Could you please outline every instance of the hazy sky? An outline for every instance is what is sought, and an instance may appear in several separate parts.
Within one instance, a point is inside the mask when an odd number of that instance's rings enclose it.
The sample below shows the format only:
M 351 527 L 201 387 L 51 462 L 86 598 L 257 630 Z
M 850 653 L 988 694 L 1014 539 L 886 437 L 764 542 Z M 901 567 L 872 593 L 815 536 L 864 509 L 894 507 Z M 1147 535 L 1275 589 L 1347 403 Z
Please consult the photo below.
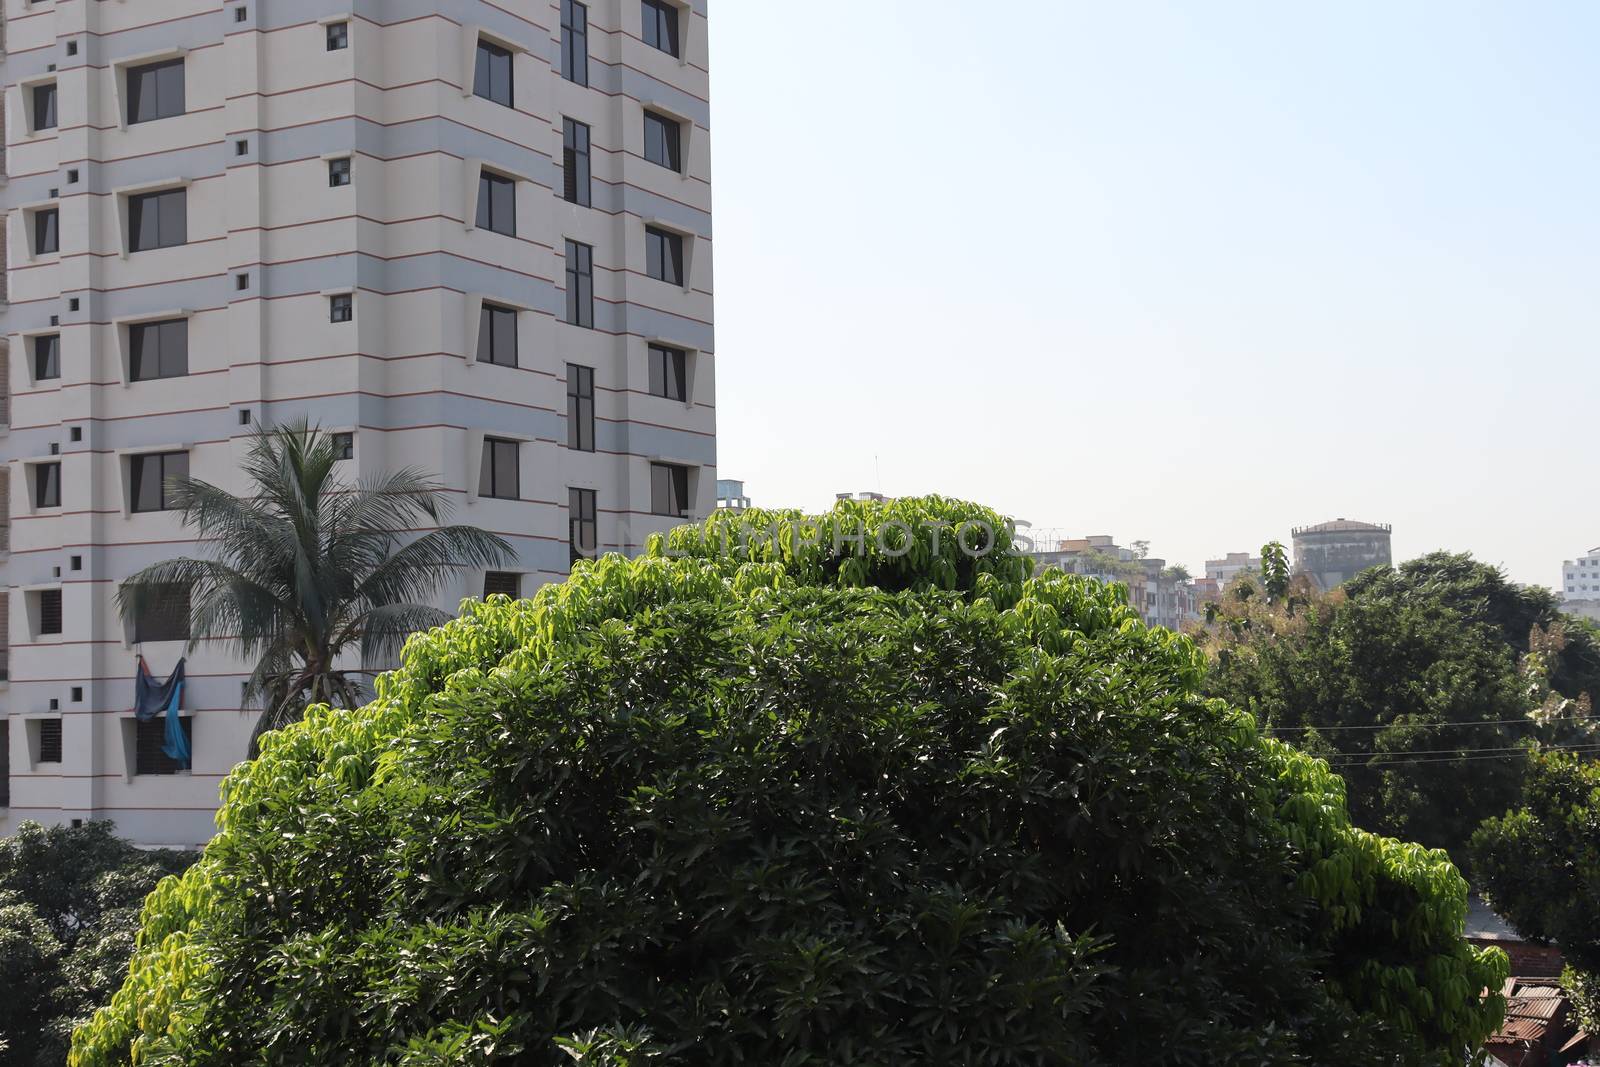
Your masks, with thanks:
M 711 12 L 721 475 L 743 479 L 758 505 L 823 507 L 836 491 L 937 492 L 979 500 L 1044 527 L 1151 541 L 1153 554 L 1191 566 L 1335 516 L 1393 523 L 1397 559 L 1444 547 L 1503 564 L 1515 580 L 1555 585 L 1561 561 L 1600 544 L 1600 500 L 1594 469 L 1600 410 L 1600 4 L 1581 2 L 1193 2 L 862 0 L 817 11 L 769 0 L 714 0 Z

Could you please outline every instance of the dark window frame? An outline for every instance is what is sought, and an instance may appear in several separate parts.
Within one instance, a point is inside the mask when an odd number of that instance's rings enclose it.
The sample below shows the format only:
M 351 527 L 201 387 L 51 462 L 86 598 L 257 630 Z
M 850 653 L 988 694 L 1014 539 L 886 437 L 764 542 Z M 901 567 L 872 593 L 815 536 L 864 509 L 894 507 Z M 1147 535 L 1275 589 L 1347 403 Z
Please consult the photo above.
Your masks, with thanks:
M 680 464 L 651 463 L 652 514 L 680 518 L 687 517 L 690 508 L 688 479 L 689 468 Z M 676 509 L 674 505 L 674 498 L 678 498 Z
M 33 254 L 37 256 L 60 253 L 60 210 L 56 207 L 36 209 L 32 214 L 32 226 Z
M 38 597 L 38 635 L 61 635 L 64 631 L 64 613 L 63 590 L 59 588 L 39 590 Z
M 649 388 L 651 395 L 684 402 L 688 400 L 688 354 L 686 350 L 665 345 L 651 343 L 648 347 L 649 369 Z
M 332 432 L 331 439 L 335 461 L 353 460 L 354 450 L 355 435 L 353 431 Z
M 569 486 L 569 540 L 570 562 L 575 563 L 581 559 L 595 559 L 598 551 L 597 490 Z
M 62 464 L 58 461 L 33 464 L 33 500 L 35 509 L 57 508 L 62 506 Z
M 349 46 L 349 24 L 348 20 L 327 23 L 325 39 L 326 51 L 346 50 Z
M 676 58 L 682 58 L 681 18 L 682 10 L 668 0 L 641 0 L 642 28 L 642 38 L 645 44 Z
M 330 188 L 340 188 L 350 186 L 353 182 L 353 170 L 352 157 L 344 156 L 328 160 L 328 179 Z
M 174 510 L 171 500 L 170 479 L 188 478 L 190 457 L 187 451 L 178 450 L 169 452 L 139 453 L 129 456 L 129 508 L 131 513 L 140 514 Z M 151 483 L 149 465 L 153 460 L 156 465 L 155 482 Z M 169 464 L 179 469 L 168 470 Z M 147 495 L 151 496 L 150 500 L 144 500 Z
M 519 346 L 518 309 L 485 301 L 481 307 L 476 358 L 477 362 L 514 368 L 518 366 Z
M 518 572 L 487 571 L 484 576 L 483 599 L 487 600 L 491 595 L 502 594 L 514 599 L 521 599 L 521 584 L 522 574 Z
M 128 195 L 128 248 L 130 253 L 182 246 L 188 243 L 187 210 L 187 189 L 182 187 Z M 146 227 L 145 205 L 153 205 L 153 227 Z M 147 235 L 147 228 L 154 230 Z
M 132 619 L 132 640 L 134 644 L 165 642 L 188 642 L 192 634 L 192 586 L 179 583 L 169 583 L 142 591 L 136 599 L 136 609 Z
M 127 67 L 125 73 L 127 124 L 131 125 L 179 116 L 186 113 L 186 81 L 185 60 L 181 57 Z M 140 115 L 148 99 L 151 103 L 148 114 Z M 170 77 L 170 70 L 178 70 L 177 79 Z
M 567 368 L 567 398 L 568 448 L 573 451 L 595 452 L 595 401 L 594 368 L 583 365 L 568 363 Z
M 59 102 L 59 90 L 57 82 L 52 81 L 32 86 L 29 96 L 30 118 L 34 132 L 58 128 L 59 120 L 58 110 Z
M 593 246 L 567 239 L 565 251 L 566 322 L 571 325 L 592 329 L 594 325 L 594 289 Z
M 672 116 L 646 109 L 644 113 L 644 159 L 675 173 L 683 173 L 682 122 Z M 653 135 L 657 129 L 661 132 L 659 137 Z
M 514 51 L 489 39 L 479 37 L 474 54 L 473 95 L 508 108 L 515 109 Z
M 32 337 L 31 354 L 35 381 L 53 380 L 61 378 L 60 357 L 60 334 L 45 334 Z
M 475 223 L 477 228 L 512 237 L 517 236 L 516 179 L 483 167 L 480 171 Z
M 166 755 L 163 749 L 166 740 L 167 714 L 161 714 L 148 721 L 134 720 L 135 764 L 135 776 L 172 776 L 189 769 Z M 191 754 L 193 751 L 193 715 L 180 715 L 180 727 L 184 732 Z
M 561 39 L 561 73 L 563 78 L 581 86 L 588 86 L 588 7 L 577 0 L 562 0 L 560 21 Z
M 480 470 L 479 496 L 486 499 L 520 500 L 520 453 L 521 441 L 487 435 L 484 439 Z
M 646 262 L 648 276 L 656 280 L 683 287 L 685 275 L 685 239 L 683 234 L 653 226 L 646 226 Z
M 354 314 L 354 293 L 341 293 L 329 295 L 329 322 L 333 324 L 343 324 L 353 322 Z
M 59 764 L 63 762 L 63 720 L 59 718 L 51 718 L 38 720 L 39 740 L 39 754 L 37 762 L 41 764 Z
M 187 376 L 189 372 L 188 347 L 188 319 L 181 318 L 128 324 L 128 373 L 130 382 L 153 381 Z M 147 351 L 153 339 L 154 353 Z
M 587 207 L 592 204 L 592 130 L 589 125 L 574 119 L 563 117 L 563 199 L 568 202 Z

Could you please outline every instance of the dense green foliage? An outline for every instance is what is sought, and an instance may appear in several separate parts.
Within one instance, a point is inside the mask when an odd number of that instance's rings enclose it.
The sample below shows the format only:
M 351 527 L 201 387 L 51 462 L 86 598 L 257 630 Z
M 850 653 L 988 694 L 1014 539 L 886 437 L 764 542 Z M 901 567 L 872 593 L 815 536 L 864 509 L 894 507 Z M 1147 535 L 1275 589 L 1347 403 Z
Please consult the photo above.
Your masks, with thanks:
M 1443 848 L 1463 858 L 1467 840 L 1483 818 L 1501 814 L 1519 801 L 1529 744 L 1595 745 L 1589 695 L 1600 689 L 1600 648 L 1591 629 L 1566 621 L 1548 591 L 1515 587 L 1496 569 L 1463 556 L 1438 553 L 1389 569 L 1372 569 L 1332 594 L 1319 594 L 1302 581 L 1270 602 L 1248 579 L 1231 588 L 1202 638 L 1213 661 L 1207 691 L 1256 714 L 1265 724 L 1308 751 L 1326 757 L 1347 781 L 1353 818 L 1365 828 Z
M 1034 579 L 994 513 L 932 498 L 840 506 L 828 520 L 755 512 L 673 532 L 641 559 L 602 558 L 527 601 L 468 602 L 459 620 L 414 638 L 372 705 L 351 713 L 314 708 L 226 781 L 220 832 L 197 867 L 152 895 L 129 982 L 73 1041 L 77 1066 L 270 1064 L 801 1065 L 1024 1064 L 1453 1064 L 1498 1022 L 1505 958 L 1462 941 L 1467 888 L 1445 856 L 1351 828 L 1339 779 L 1317 761 L 1258 734 L 1250 717 L 1198 693 L 1204 661 L 1186 638 L 1143 625 L 1114 588 L 1055 572 Z M 993 526 L 993 549 L 981 557 L 954 550 L 962 523 Z
M 80 828 L 45 827 L 25 822 L 13 837 L 0 839 L 0 1024 L 0 1065 L 7 1067 L 63 1067 L 72 1031 L 123 984 L 133 950 L 141 903 L 163 877 L 182 871 L 196 858 L 191 853 L 140 851 L 114 837 L 109 823 L 91 823 Z
M 245 704 L 263 707 L 255 736 L 293 721 L 313 701 L 355 708 L 366 690 L 363 667 L 391 663 L 407 635 L 450 618 L 428 603 L 447 578 L 463 569 L 504 566 L 516 557 L 506 541 L 472 526 L 442 525 L 450 510 L 448 495 L 421 471 L 407 469 L 354 484 L 341 476 L 341 456 L 333 438 L 302 422 L 257 433 L 241 466 L 254 491 L 244 498 L 198 479 L 176 478 L 169 490 L 176 512 L 210 550 L 208 559 L 178 558 L 151 565 L 125 582 L 117 594 L 123 616 L 131 619 L 185 587 L 189 590 L 191 650 L 203 642 L 228 644 L 256 663 L 244 693 Z M 437 527 L 415 537 L 412 530 Z
M 1473 859 L 1484 891 L 1498 912 L 1523 935 L 1558 942 L 1569 963 L 1590 975 L 1600 972 L 1600 836 L 1600 761 L 1555 753 L 1537 759 L 1527 781 L 1523 807 L 1485 823 L 1472 840 Z

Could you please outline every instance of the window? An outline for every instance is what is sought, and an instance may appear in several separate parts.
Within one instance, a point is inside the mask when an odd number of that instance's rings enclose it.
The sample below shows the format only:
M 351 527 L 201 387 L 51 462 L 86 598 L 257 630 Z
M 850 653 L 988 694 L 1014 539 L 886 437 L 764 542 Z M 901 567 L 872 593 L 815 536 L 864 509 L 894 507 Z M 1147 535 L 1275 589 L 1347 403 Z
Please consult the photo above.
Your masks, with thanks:
M 566 244 L 566 321 L 570 324 L 587 328 L 593 328 L 593 250 L 591 246 L 568 240 Z
M 38 463 L 34 467 L 34 504 L 36 508 L 52 508 L 61 506 L 61 463 Z
M 647 271 L 650 277 L 677 285 L 683 285 L 683 236 L 652 227 L 646 227 Z
M 681 517 L 686 516 L 688 509 L 688 468 L 671 464 L 651 464 L 652 510 L 654 514 Z
M 590 126 L 567 117 L 564 121 L 563 175 L 564 179 L 563 197 L 566 201 L 583 206 L 591 206 Z
M 477 227 L 510 236 L 516 236 L 515 182 L 510 178 L 484 170 L 480 172 L 476 223 Z
M 347 48 L 349 44 L 349 23 L 342 21 L 328 24 L 326 28 L 326 50 L 331 51 L 342 50 Z
M 502 499 L 518 499 L 520 492 L 519 457 L 519 444 L 515 441 L 487 437 L 484 442 L 480 478 L 479 496 Z
M 127 70 L 127 103 L 128 123 L 133 124 L 180 115 L 186 111 L 184 62 L 181 58 L 173 60 L 132 67 Z
M 342 461 L 353 459 L 354 439 L 354 432 L 339 432 L 332 435 L 332 443 L 335 460 Z
M 673 171 L 681 172 L 681 124 L 676 120 L 647 110 L 644 114 L 645 156 L 647 160 Z
M 189 473 L 189 458 L 186 452 L 136 454 L 130 458 L 130 498 L 132 512 L 150 512 L 172 510 L 173 480 L 187 478 Z
M 687 353 L 682 350 L 659 345 L 649 345 L 649 388 L 653 395 L 681 401 L 687 400 Z
M 54 208 L 36 210 L 33 214 L 34 254 L 39 255 L 59 252 L 59 210 Z
M 35 131 L 56 128 L 58 124 L 57 109 L 58 92 L 56 82 L 32 87 L 32 123 Z
M 62 763 L 63 749 L 62 719 L 45 719 L 38 721 L 39 753 L 37 763 Z
M 349 157 L 330 160 L 328 164 L 329 186 L 335 188 L 351 185 L 352 175 L 352 163 Z
M 331 323 L 347 323 L 353 321 L 353 294 L 333 294 L 329 299 L 329 315 Z
M 62 589 L 47 589 L 38 593 L 38 605 L 39 635 L 60 635 L 63 631 L 63 612 Z
M 581 559 L 592 559 L 596 556 L 597 536 L 597 496 L 595 491 L 589 489 L 569 488 L 569 539 L 571 562 L 575 563 Z
M 562 0 L 561 17 L 562 77 L 579 85 L 588 86 L 587 6 L 574 0 Z
M 517 600 L 520 596 L 520 574 L 509 572 L 487 572 L 485 576 L 483 594 L 485 600 L 494 595 L 503 595 Z
M 568 447 L 574 450 L 591 452 L 595 450 L 594 372 L 592 368 L 573 364 L 567 364 L 567 401 Z
M 676 57 L 680 56 L 679 25 L 679 8 L 666 0 L 642 0 L 643 39 L 646 44 Z
M 166 754 L 167 714 L 162 714 L 148 721 L 135 721 L 135 775 L 172 775 L 188 768 L 188 762 L 176 760 Z M 193 749 L 193 728 L 191 716 L 180 716 L 179 722 L 189 750 Z
M 513 107 L 513 56 L 510 50 L 480 38 L 477 45 L 473 92 L 478 96 L 507 107 Z
M 140 590 L 134 603 L 133 643 L 172 641 L 189 641 L 191 634 L 191 587 L 185 584 L 165 584 L 149 586 Z
M 188 322 L 184 318 L 157 322 L 130 324 L 129 332 L 130 379 L 136 382 L 183 376 L 188 374 L 187 332 Z
M 176 189 L 130 196 L 128 206 L 129 248 L 132 252 L 183 245 L 187 242 L 186 189 Z
M 517 312 L 513 309 L 485 303 L 481 309 L 477 356 L 478 362 L 513 367 L 518 366 L 517 327 Z
M 59 335 L 36 336 L 33 341 L 34 377 L 38 381 L 60 378 Z

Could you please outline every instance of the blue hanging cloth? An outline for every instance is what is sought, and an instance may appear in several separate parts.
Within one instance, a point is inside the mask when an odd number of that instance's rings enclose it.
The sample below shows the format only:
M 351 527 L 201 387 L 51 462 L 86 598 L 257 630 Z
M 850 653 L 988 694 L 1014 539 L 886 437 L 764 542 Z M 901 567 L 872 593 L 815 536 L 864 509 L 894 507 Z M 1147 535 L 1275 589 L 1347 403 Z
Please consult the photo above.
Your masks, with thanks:
M 186 659 L 180 659 L 173 672 L 164 682 L 158 683 L 151 674 L 144 658 L 141 654 L 137 662 L 135 717 L 142 722 L 151 721 L 165 710 L 167 718 L 163 752 L 185 769 L 189 768 L 191 759 L 189 741 L 183 730 L 179 713 L 185 678 Z

